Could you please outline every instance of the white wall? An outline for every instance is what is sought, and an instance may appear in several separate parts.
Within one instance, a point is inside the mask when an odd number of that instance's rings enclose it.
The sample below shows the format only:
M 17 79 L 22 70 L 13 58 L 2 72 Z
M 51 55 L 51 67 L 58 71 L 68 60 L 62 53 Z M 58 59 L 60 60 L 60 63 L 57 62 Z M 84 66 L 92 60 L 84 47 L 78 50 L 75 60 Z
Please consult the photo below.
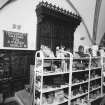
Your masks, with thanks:
M 76 8 L 79 12 L 81 16 L 84 20 L 88 28 L 89 32 L 92 38 L 93 32 L 93 28 L 94 16 L 96 1 L 97 0 L 70 0 L 72 3 Z
M 0 11 L 0 43 L 0 47 L 2 50 L 3 46 L 3 30 L 6 30 L 19 32 L 28 33 L 28 50 L 34 50 L 36 45 L 36 41 L 37 19 L 35 11 L 36 6 L 41 0 L 18 0 L 10 4 L 1 10 Z M 74 5 L 80 13 L 81 15 L 84 19 L 91 34 L 92 36 L 93 24 L 94 12 L 95 0 L 71 0 Z M 76 30 L 76 32 L 74 34 L 74 39 L 75 37 L 74 44 L 74 50 L 76 50 L 80 44 L 89 46 L 91 43 L 89 39 L 86 31 L 82 23 L 81 23 Z M 64 9 L 69 10 L 71 12 L 76 13 L 74 9 L 65 1 L 67 0 L 42 0 L 44 1 L 48 1 L 48 3 L 52 3 L 52 4 L 63 8 Z M 13 23 L 14 24 L 21 25 L 21 30 L 17 30 L 12 28 Z M 80 40 L 81 38 L 82 37 L 86 38 L 84 40 Z
M 80 15 L 83 19 L 87 27 L 90 34 L 91 39 L 92 39 L 93 35 L 93 28 L 94 16 L 95 8 L 96 0 L 70 0 L 71 2 L 77 10 L 78 11 Z M 89 38 L 88 34 L 85 28 L 83 23 L 81 23 L 76 30 L 74 34 L 74 40 L 75 38 L 74 43 L 74 51 L 76 51 L 77 50 L 79 45 L 84 45 L 82 46 L 90 47 L 92 44 L 91 40 Z M 82 36 L 84 39 L 85 40 L 81 40 Z
M 81 23 L 77 28 L 74 34 L 74 40 L 75 38 L 74 43 L 74 52 L 78 50 L 79 45 L 82 45 L 86 48 L 90 47 L 92 45 L 86 32 L 86 30 L 83 24 Z M 82 41 L 82 39 L 83 39 L 83 40 Z
M 79 12 L 80 14 L 83 18 L 88 28 L 89 32 L 92 38 L 93 32 L 93 28 L 94 16 L 95 6 L 96 0 L 70 0 L 75 7 Z M 81 23 L 76 30 L 76 32 L 74 34 L 74 50 L 77 50 L 79 45 L 82 45 L 91 46 L 92 43 L 91 42 L 88 36 L 86 29 L 85 29 L 83 24 Z M 63 9 L 70 10 L 68 11 L 75 13 L 76 15 L 76 11 L 70 6 L 66 0 L 43 0 L 44 1 L 48 1 L 46 2 L 51 3 L 63 8 Z M 81 37 L 84 37 L 84 40 L 81 40 Z M 33 0 L 35 1 L 37 0 Z M 40 0 L 38 0 L 40 1 L 42 0 Z
M 105 0 L 102 0 L 102 2 L 100 10 L 99 18 L 97 30 L 97 36 L 96 40 L 97 44 L 99 44 L 101 40 L 103 35 L 104 35 L 105 31 Z
M 37 22 L 35 14 L 33 0 L 18 0 L 14 1 L 13 3 L 11 3 L 5 7 L 1 10 L 0 11 L 0 49 L 1 49 L 5 48 L 3 46 L 3 30 L 11 31 L 16 32 L 28 33 L 28 46 L 27 50 L 34 50 L 35 48 L 36 36 L 35 38 L 36 34 L 36 24 Z M 14 25 L 12 24 L 21 25 L 21 29 L 19 30 L 15 29 L 14 30 L 12 26 Z

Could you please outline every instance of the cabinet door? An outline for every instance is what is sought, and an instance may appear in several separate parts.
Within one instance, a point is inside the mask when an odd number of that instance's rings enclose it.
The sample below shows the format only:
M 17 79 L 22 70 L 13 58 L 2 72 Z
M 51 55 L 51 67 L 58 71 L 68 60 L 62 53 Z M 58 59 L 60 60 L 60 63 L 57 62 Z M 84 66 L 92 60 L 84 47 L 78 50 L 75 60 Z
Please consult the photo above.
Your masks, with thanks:
M 27 71 L 27 56 L 18 55 L 15 55 L 11 56 L 11 69 L 12 77 L 14 78 L 21 77 L 25 77 L 27 74 L 26 75 Z

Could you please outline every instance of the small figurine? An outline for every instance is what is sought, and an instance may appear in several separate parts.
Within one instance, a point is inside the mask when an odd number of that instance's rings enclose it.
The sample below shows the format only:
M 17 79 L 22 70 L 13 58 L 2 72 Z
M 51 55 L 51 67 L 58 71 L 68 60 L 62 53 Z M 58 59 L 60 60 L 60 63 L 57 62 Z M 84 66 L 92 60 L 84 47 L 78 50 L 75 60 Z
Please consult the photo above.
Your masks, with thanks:
M 40 49 L 43 53 L 44 57 L 54 57 L 54 54 L 52 50 L 50 50 L 52 49 L 47 46 L 43 45 L 42 44 Z
M 56 49 L 56 57 L 59 58 L 65 58 L 65 54 L 66 56 L 67 54 L 65 50 L 65 46 L 62 45 L 61 47 L 57 46 Z

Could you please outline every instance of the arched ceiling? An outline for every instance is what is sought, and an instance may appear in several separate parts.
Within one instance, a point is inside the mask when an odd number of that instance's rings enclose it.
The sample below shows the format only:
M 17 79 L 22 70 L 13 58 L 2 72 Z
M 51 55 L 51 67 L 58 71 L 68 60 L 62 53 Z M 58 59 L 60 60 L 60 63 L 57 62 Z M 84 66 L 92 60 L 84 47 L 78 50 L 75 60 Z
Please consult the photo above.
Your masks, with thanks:
M 100 8 L 99 17 L 97 24 L 97 28 L 96 37 L 96 43 L 99 44 L 100 44 L 100 42 L 102 39 L 105 32 L 105 0 L 102 0 Z
M 86 31 L 89 38 L 91 42 L 89 43 L 93 42 L 91 41 L 98 43 L 99 44 L 101 39 L 105 32 L 105 22 L 104 24 L 105 18 L 105 12 L 104 14 L 105 6 L 105 0 L 42 0 L 44 1 L 48 1 L 48 2 L 53 4 L 57 6 L 59 6 L 65 9 L 74 12 L 72 13 L 76 13 L 78 14 L 82 17 L 84 24 L 85 27 L 87 31 Z M 39 1 L 43 1 L 41 0 L 36 0 Z M 91 43 L 93 44 L 95 43 Z
M 83 23 L 87 31 L 88 36 L 90 40 L 92 43 L 93 44 L 100 44 L 100 42 L 105 34 L 105 22 L 104 24 L 105 18 L 105 0 L 86 0 L 88 1 L 84 0 L 65 0 L 68 1 L 69 5 L 71 2 L 71 6 L 73 7 L 77 14 L 78 14 L 82 17 L 83 21 Z
M 96 0 L 87 0 L 89 1 L 81 0 L 66 0 L 68 3 L 76 12 L 82 19 L 82 22 L 84 26 L 89 39 L 91 44 L 95 43 L 94 42 L 93 37 L 93 29 L 94 15 L 96 3 Z
M 102 0 L 96 0 L 96 4 L 95 9 L 94 17 L 93 30 L 93 39 L 96 45 L 96 39 L 98 26 L 99 17 L 100 11 Z

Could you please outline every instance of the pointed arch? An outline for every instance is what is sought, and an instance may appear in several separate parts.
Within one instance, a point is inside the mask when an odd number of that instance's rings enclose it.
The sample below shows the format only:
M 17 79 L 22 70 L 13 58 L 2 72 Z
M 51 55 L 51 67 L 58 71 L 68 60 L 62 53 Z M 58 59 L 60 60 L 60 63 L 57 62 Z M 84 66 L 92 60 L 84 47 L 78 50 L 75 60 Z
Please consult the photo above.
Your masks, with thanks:
M 92 38 L 87 26 L 84 20 L 79 12 L 76 8 L 72 3 L 70 0 L 66 0 L 67 2 L 75 11 L 81 18 L 81 22 L 82 22 L 85 28 L 89 38 L 92 44 L 94 44 L 94 42 L 93 38 Z
M 96 0 L 96 4 L 95 9 L 94 17 L 93 30 L 93 39 L 96 44 L 97 31 L 98 23 L 99 17 L 100 9 L 102 2 L 102 0 Z

